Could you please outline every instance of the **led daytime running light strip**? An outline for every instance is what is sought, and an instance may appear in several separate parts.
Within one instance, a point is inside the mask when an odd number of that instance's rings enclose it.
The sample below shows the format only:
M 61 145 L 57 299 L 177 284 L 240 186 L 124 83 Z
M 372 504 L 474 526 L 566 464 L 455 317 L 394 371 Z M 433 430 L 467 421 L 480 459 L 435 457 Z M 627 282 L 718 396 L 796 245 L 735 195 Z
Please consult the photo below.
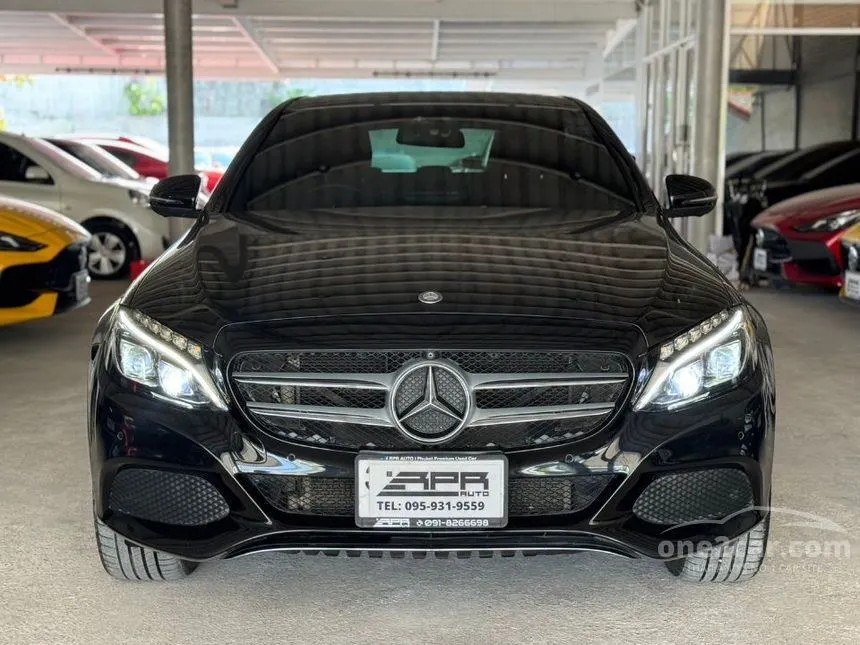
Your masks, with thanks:
M 198 344 L 190 341 L 183 336 L 172 331 L 168 328 L 139 311 L 133 310 L 132 313 L 133 318 L 151 332 L 162 339 L 174 345 L 180 350 L 184 351 L 194 358 L 198 360 L 202 358 L 202 347 Z
M 665 361 L 672 357 L 676 352 L 680 352 L 689 345 L 694 343 L 717 328 L 717 327 L 728 319 L 729 315 L 727 311 L 722 311 L 688 331 L 678 336 L 672 341 L 661 346 L 659 357 L 661 361 Z

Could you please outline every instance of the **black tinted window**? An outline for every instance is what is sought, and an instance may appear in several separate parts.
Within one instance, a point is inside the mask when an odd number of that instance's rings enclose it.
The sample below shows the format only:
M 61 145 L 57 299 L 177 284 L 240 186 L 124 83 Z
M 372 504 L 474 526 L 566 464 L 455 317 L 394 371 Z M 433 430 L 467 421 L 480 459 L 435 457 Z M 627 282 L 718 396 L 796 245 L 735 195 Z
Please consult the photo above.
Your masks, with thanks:
M 26 156 L 10 146 L 0 143 L 0 181 L 9 181 L 22 182 L 26 181 L 25 175 L 27 168 L 36 164 Z
M 81 161 L 105 177 L 129 179 L 138 179 L 141 177 L 125 164 L 119 161 L 117 157 L 95 146 L 75 141 L 57 139 L 53 139 L 48 142 Z
M 239 181 L 230 208 L 233 212 L 333 208 L 420 206 L 469 206 L 563 208 L 573 211 L 621 211 L 631 207 L 635 199 L 623 172 L 582 110 L 570 102 L 563 108 L 536 106 L 519 107 L 506 104 L 426 102 L 425 103 L 355 104 L 288 108 L 257 150 Z
M 137 158 L 134 154 L 120 148 L 116 148 L 108 146 L 102 146 L 104 150 L 116 158 L 121 162 L 126 165 L 133 168 L 137 162 Z

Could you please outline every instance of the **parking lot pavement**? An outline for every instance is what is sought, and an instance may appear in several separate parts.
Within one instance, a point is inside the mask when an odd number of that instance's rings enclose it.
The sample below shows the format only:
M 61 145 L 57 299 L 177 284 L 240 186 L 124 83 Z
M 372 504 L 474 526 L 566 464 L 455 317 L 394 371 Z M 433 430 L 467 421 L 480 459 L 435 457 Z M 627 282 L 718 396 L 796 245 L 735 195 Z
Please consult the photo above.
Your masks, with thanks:
M 830 294 L 755 291 L 750 297 L 769 321 L 776 354 L 778 383 L 778 426 L 773 505 L 782 510 L 774 515 L 769 559 L 763 572 L 748 584 L 696 586 L 675 581 L 661 564 L 597 554 L 460 560 L 402 560 L 266 554 L 204 565 L 186 582 L 158 586 L 117 582 L 102 572 L 92 534 L 90 487 L 85 432 L 86 365 L 90 333 L 100 313 L 122 291 L 121 283 L 94 283 L 91 307 L 30 325 L 0 329 L 0 455 L 0 644 L 203 643 L 570 643 L 860 643 L 860 614 L 854 608 L 860 595 L 860 512 L 857 495 L 860 478 L 860 311 L 843 306 Z M 822 516 L 813 529 L 791 510 Z

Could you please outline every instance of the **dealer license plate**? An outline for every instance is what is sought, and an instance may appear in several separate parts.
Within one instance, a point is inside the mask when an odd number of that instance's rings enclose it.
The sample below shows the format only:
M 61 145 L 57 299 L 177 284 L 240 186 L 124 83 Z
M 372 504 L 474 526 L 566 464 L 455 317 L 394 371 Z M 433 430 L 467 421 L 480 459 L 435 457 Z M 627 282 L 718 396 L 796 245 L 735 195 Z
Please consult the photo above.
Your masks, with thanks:
M 755 270 L 760 271 L 767 271 L 768 265 L 768 254 L 766 249 L 756 248 L 753 255 L 753 266 Z
M 399 453 L 360 452 L 356 459 L 356 503 L 355 520 L 358 527 L 371 528 L 456 529 L 505 527 L 507 520 L 507 458 L 499 453 Z
M 848 270 L 845 275 L 845 293 L 846 297 L 851 299 L 860 300 L 860 272 L 856 271 L 852 271 Z
M 89 277 L 88 271 L 84 270 L 74 274 L 74 281 L 76 302 L 84 300 L 88 297 L 88 290 L 90 278 Z

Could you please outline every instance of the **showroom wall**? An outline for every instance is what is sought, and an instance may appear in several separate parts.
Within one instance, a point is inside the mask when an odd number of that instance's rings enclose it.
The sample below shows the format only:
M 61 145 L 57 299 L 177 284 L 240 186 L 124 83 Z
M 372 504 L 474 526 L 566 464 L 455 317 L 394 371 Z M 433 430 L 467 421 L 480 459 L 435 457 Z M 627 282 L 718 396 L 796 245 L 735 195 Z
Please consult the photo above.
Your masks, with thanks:
M 807 146 L 830 141 L 851 138 L 855 96 L 855 76 L 858 42 L 858 37 L 815 36 L 801 38 L 802 57 L 799 78 L 800 106 L 800 146 Z M 794 147 L 796 116 L 796 89 L 791 87 L 765 88 L 757 97 L 756 104 L 749 119 L 730 112 L 727 135 L 727 151 L 735 151 L 767 149 L 789 149 Z
M 146 136 L 167 143 L 166 90 L 164 79 L 159 77 L 104 76 L 94 75 L 35 75 L 22 84 L 0 83 L 0 113 L 9 131 L 37 136 L 48 136 L 74 132 L 118 132 Z M 347 92 L 407 90 L 462 90 L 470 88 L 470 81 L 461 79 L 300 79 L 292 82 L 199 80 L 195 82 L 195 143 L 200 146 L 238 146 L 268 111 L 293 94 L 325 94 Z M 482 80 L 477 89 L 483 89 L 487 82 Z

